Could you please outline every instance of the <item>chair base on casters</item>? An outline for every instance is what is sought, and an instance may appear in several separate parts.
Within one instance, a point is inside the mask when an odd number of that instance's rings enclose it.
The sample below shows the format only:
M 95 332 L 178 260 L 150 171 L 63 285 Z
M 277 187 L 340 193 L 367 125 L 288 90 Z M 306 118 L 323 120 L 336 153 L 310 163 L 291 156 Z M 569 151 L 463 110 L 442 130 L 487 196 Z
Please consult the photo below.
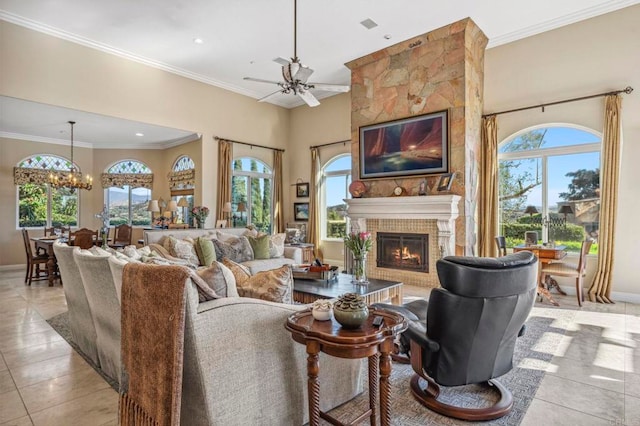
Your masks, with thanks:
M 439 401 L 440 387 L 433 379 L 426 375 L 415 374 L 411 379 L 410 386 L 413 394 L 417 401 L 429 409 L 445 416 L 468 421 L 483 421 L 496 419 L 502 417 L 511 411 L 513 403 L 513 398 L 511 392 L 497 380 L 493 379 L 486 382 L 487 385 L 492 386 L 499 392 L 500 398 L 495 404 L 489 407 L 479 408 L 467 408 L 450 405 Z M 424 389 L 419 383 L 421 378 L 427 381 L 427 385 Z

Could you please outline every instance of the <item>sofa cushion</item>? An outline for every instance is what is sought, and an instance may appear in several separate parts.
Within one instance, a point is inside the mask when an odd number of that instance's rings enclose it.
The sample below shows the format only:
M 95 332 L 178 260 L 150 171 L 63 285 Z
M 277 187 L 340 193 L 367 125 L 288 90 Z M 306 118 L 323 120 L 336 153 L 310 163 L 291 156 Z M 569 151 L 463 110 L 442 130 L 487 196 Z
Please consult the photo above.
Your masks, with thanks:
M 238 237 L 225 241 L 217 240 L 213 240 L 217 258 L 218 262 L 219 261 L 226 257 L 236 262 L 244 262 L 253 259 L 253 251 L 249 242 L 246 237 Z
M 245 266 L 233 261 L 228 258 L 223 258 L 222 263 L 233 273 L 236 283 L 236 287 L 240 287 L 244 285 L 247 280 L 251 277 L 251 273 L 250 269 Z
M 199 290 L 199 296 L 200 302 L 211 300 L 221 297 L 238 297 L 238 292 L 236 288 L 236 281 L 234 275 L 231 270 L 221 263 L 214 260 L 208 268 L 200 268 L 195 272 L 213 292 L 216 296 L 210 295 L 212 294 L 200 291 L 201 286 L 198 286 Z
M 285 231 L 286 238 L 285 239 L 285 243 L 288 244 L 296 244 L 300 242 L 300 230 L 297 228 L 286 228 Z
M 203 266 L 211 266 L 212 262 L 216 260 L 216 253 L 213 241 L 209 238 L 199 237 L 195 239 L 194 245 L 199 260 L 199 264 Z
M 187 238 L 180 240 L 170 235 L 164 242 L 164 248 L 173 256 L 182 259 L 186 260 L 193 265 L 197 266 L 199 264 L 199 260 L 195 250 L 193 241 L 191 238 Z
M 240 296 L 265 300 L 279 303 L 292 304 L 292 298 L 293 280 L 291 267 L 288 264 L 276 269 L 260 272 L 252 276 L 241 285 L 237 287 L 238 292 Z
M 270 236 L 265 234 L 260 236 L 255 237 L 249 236 L 247 238 L 252 248 L 253 252 L 253 259 L 266 259 L 270 258 L 269 244 Z
M 286 237 L 286 233 L 277 233 L 279 234 L 269 235 L 269 258 L 281 258 L 284 254 L 284 246 Z
M 296 263 L 293 259 L 282 257 L 280 258 L 264 259 L 260 259 L 243 262 L 242 265 L 249 269 L 250 273 L 253 274 L 264 271 L 278 268 L 284 265 L 290 265 Z

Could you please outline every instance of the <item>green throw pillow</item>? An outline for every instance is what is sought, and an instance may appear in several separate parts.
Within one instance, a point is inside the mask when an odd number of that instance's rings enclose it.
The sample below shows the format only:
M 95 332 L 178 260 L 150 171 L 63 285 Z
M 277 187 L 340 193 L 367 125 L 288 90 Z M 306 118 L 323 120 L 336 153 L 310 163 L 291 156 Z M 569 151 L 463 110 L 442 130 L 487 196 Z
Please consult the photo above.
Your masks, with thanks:
M 249 241 L 254 253 L 254 259 L 270 259 L 269 248 L 269 235 L 261 235 L 263 236 L 253 237 L 250 236 L 246 237 Z
M 209 267 L 216 258 L 216 254 L 215 250 L 214 245 L 211 239 L 206 238 L 202 237 L 198 237 L 195 241 L 195 247 L 196 251 L 199 261 L 200 265 Z

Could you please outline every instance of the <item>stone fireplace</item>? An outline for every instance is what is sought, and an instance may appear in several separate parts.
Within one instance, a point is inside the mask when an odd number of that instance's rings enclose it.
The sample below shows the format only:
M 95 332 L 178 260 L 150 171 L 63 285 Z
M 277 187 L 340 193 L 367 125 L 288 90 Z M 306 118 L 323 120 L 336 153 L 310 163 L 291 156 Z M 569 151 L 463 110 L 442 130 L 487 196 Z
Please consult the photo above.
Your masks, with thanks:
M 455 254 L 456 219 L 458 218 L 458 205 L 461 197 L 457 195 L 436 195 L 432 196 L 363 198 L 345 200 L 348 206 L 347 210 L 352 232 L 372 232 L 373 246 L 367 257 L 367 276 L 374 278 L 401 281 L 406 284 L 427 287 L 434 287 L 439 285 L 435 267 L 436 261 L 443 256 Z M 426 237 L 423 252 L 419 252 L 421 268 L 404 267 L 400 269 L 388 264 L 380 264 L 378 255 L 386 250 L 380 246 L 379 234 L 396 238 L 408 236 L 412 238 L 416 236 Z M 415 263 L 408 255 L 405 263 Z M 390 248 L 392 257 L 395 249 Z
M 429 252 L 428 247 L 429 235 L 418 233 L 398 233 L 382 232 L 378 231 L 376 237 L 376 243 L 377 247 L 376 258 L 376 266 L 384 268 L 414 271 L 419 272 L 429 272 L 428 267 Z

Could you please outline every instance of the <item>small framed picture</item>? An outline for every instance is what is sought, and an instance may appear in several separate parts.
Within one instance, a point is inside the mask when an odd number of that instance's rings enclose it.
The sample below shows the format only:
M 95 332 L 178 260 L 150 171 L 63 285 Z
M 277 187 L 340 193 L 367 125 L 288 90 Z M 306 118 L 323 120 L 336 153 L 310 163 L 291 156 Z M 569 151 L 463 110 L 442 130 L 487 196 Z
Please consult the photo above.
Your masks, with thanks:
M 309 203 L 294 203 L 294 220 L 299 221 L 308 221 L 309 217 Z
M 215 227 L 218 228 L 226 228 L 227 226 L 227 220 L 217 220 L 216 223 Z
M 418 195 L 422 196 L 427 195 L 427 184 L 426 179 L 423 179 L 420 183 L 418 189 Z
M 297 183 L 296 186 L 296 194 L 298 198 L 309 197 L 309 183 Z
M 452 185 L 455 173 L 450 173 L 442 175 L 441 175 L 438 183 L 437 190 L 438 191 L 449 191 Z

